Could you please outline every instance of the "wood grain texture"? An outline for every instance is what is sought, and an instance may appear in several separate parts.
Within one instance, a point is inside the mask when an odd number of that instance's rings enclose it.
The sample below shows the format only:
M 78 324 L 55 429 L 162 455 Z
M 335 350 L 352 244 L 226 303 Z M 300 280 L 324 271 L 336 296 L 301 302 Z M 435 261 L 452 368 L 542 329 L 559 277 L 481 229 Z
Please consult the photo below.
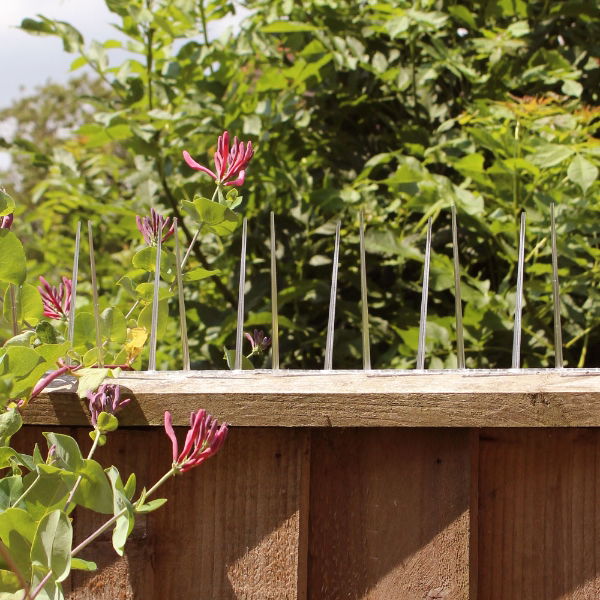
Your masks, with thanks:
M 305 600 L 306 578 L 309 445 L 308 430 L 232 429 L 221 452 L 201 466 L 167 482 L 156 496 L 170 498 L 166 506 L 151 514 L 138 516 L 123 557 L 119 557 L 112 547 L 110 530 L 81 552 L 81 557 L 96 561 L 100 569 L 93 573 L 74 572 L 66 586 L 68 600 L 172 600 L 192 598 L 196 600 Z M 121 430 L 110 434 L 108 444 L 97 451 L 97 459 L 105 466 L 116 464 L 124 479 L 133 471 L 138 475 L 138 491 L 143 486 L 149 487 L 170 467 L 171 447 L 165 433 L 154 428 Z M 74 514 L 74 536 L 77 544 L 105 521 L 107 517 L 77 508 Z M 26 426 L 20 434 L 22 450 L 30 452 L 32 442 L 41 439 L 41 427 Z M 70 430 L 64 428 L 61 432 L 75 435 L 84 450 L 91 443 L 86 429 Z
M 304 600 L 306 537 L 302 531 L 308 500 L 308 432 L 277 429 L 253 429 L 232 431 L 223 449 L 213 463 L 192 471 L 165 487 L 165 495 L 174 498 L 169 511 L 154 512 L 153 533 L 159 539 L 160 557 L 157 564 L 177 565 L 178 576 L 166 577 L 154 584 L 154 598 L 193 598 L 199 600 L 228 599 L 251 600 Z
M 309 600 L 423 600 L 440 599 L 469 600 L 469 570 L 470 436 L 467 430 L 346 429 L 314 431 L 312 437 L 309 557 Z
M 175 424 L 187 424 L 190 411 L 201 406 L 220 419 L 238 426 L 324 427 L 490 427 L 600 426 L 600 376 L 575 374 L 576 370 L 550 371 L 481 376 L 457 373 L 392 374 L 388 372 L 363 372 L 347 371 L 294 373 L 250 372 L 235 373 L 214 371 L 194 372 L 188 375 L 179 372 L 133 373 L 116 380 L 136 399 L 122 413 L 121 420 L 124 425 L 161 425 L 165 410 L 171 410 Z M 73 378 L 58 381 L 49 392 L 35 400 L 27 409 L 26 418 L 29 423 L 53 423 L 67 425 L 87 424 L 86 404 L 75 396 Z
M 480 442 L 479 499 L 479 600 L 597 600 L 600 596 L 600 429 L 483 430 Z

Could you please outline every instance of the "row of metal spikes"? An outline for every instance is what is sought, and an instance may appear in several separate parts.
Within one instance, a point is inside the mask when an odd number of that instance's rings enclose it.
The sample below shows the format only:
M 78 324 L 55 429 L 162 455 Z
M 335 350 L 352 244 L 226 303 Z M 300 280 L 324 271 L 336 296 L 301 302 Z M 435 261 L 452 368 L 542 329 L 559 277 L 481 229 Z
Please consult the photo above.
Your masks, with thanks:
M 523 210 L 520 219 L 512 356 L 512 369 L 520 368 L 526 216 Z M 457 363 L 458 369 L 465 369 L 465 354 L 462 315 L 461 285 L 456 206 L 452 205 L 452 229 L 455 300 Z M 365 232 L 364 215 L 361 210 L 359 228 L 361 300 L 361 318 L 363 353 L 363 370 L 371 370 L 365 247 Z M 425 367 L 427 312 L 431 253 L 432 219 L 428 219 L 427 226 L 416 368 L 422 371 Z M 555 368 L 563 368 L 555 214 L 553 203 L 550 208 L 551 222 L 551 242 L 555 359 Z M 272 211 L 270 217 L 270 259 L 272 322 L 271 338 L 272 342 L 272 370 L 279 370 L 279 339 L 275 217 Z M 178 294 L 183 365 L 183 371 L 190 371 L 190 361 L 182 277 L 182 269 L 196 240 L 196 234 L 182 261 L 180 249 L 177 222 L 175 218 L 175 232 L 176 283 Z M 341 220 L 336 224 L 324 366 L 324 370 L 332 370 L 335 316 L 339 259 Z M 244 298 L 246 265 L 247 219 L 243 218 L 234 370 L 241 370 L 244 317 Z M 156 249 L 156 260 L 153 293 L 148 371 L 156 371 L 156 359 L 161 249 L 161 239 L 159 234 Z M 102 366 L 102 346 L 92 224 L 88 221 L 89 250 L 94 314 L 99 365 Z M 73 342 L 81 227 L 78 222 L 76 234 L 72 279 L 72 291 L 68 330 L 69 340 Z

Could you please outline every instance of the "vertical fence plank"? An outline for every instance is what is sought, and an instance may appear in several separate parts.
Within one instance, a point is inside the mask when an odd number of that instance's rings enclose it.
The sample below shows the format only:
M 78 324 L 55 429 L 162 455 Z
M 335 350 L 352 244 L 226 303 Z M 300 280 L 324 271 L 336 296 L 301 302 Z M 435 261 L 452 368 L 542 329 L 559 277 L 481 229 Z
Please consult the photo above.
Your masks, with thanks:
M 81 552 L 81 557 L 96 562 L 98 566 L 97 572 L 87 573 L 76 571 L 71 574 L 72 591 L 67 600 L 133 600 L 139 598 L 154 598 L 153 591 L 156 580 L 162 577 L 172 577 L 164 568 L 168 565 L 160 566 L 160 539 L 153 535 L 150 527 L 154 513 L 136 517 L 136 523 L 127 543 L 123 558 L 117 555 L 112 545 L 112 529 L 105 532 Z M 171 456 L 168 445 L 162 438 L 164 434 L 159 429 L 122 429 L 108 435 L 107 445 L 99 448 L 94 456 L 104 467 L 115 465 L 119 470 L 122 478 L 125 482 L 132 471 L 137 475 L 137 496 L 142 487 L 150 487 L 170 466 Z M 80 543 L 111 515 L 99 515 L 78 507 L 74 514 L 74 543 Z M 87 428 L 78 428 L 75 434 L 84 455 L 91 444 Z M 168 510 L 166 505 L 162 510 Z
M 525 600 L 598 600 L 600 594 L 600 429 L 494 429 L 483 431 L 480 443 L 479 528 L 479 600 L 504 600 L 510 598 Z
M 220 454 L 203 465 L 165 484 L 160 494 L 170 499 L 165 506 L 139 523 L 122 559 L 117 557 L 112 549 L 109 535 L 94 544 L 87 555 L 99 558 L 103 571 L 96 575 L 79 575 L 71 600 L 116 600 L 166 598 L 277 600 L 304 600 L 305 595 L 306 517 L 308 501 L 308 431 L 266 428 L 232 429 Z M 170 466 L 170 446 L 162 430 L 120 430 L 103 450 L 105 459 L 118 464 L 126 477 L 132 469 L 139 473 L 138 485 L 149 485 Z M 92 529 L 90 514 L 82 512 L 78 519 L 77 531 L 81 537 Z
M 469 600 L 469 527 L 471 440 L 468 430 L 428 429 L 346 429 L 342 430 L 320 430 L 313 433 L 311 451 L 310 525 L 308 587 L 310 599 L 428 600 L 445 598 L 455 600 Z

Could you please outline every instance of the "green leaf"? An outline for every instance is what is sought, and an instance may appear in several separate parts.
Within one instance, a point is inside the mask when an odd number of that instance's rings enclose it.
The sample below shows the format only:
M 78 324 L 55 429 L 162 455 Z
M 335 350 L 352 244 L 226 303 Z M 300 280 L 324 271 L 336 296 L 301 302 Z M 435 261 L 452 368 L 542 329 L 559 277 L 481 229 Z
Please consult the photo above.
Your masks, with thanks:
M 4 189 L 0 188 L 0 217 L 2 217 L 13 213 L 15 208 L 15 203 L 11 196 L 6 193 Z
M 226 206 L 226 205 L 201 197 L 196 197 L 193 202 L 183 200 L 183 210 L 194 220 L 199 224 L 203 224 L 206 229 L 218 235 L 225 235 L 234 231 L 241 221 L 241 217 Z
M 139 269 L 142 269 L 148 272 L 154 273 L 156 264 L 156 247 L 145 247 L 136 253 L 132 260 L 133 266 Z M 175 279 L 175 259 L 173 254 L 165 251 L 161 250 L 160 274 L 162 279 L 170 283 Z
M 82 478 L 73 498 L 75 503 L 93 511 L 104 514 L 112 514 L 113 510 L 113 494 L 111 485 L 103 468 L 97 461 L 90 459 L 84 459 L 84 466 L 77 472 Z
M 21 379 L 27 376 L 39 365 L 45 361 L 33 348 L 21 346 L 12 346 L 7 348 L 3 367 L 5 373 L 9 373 L 16 379 Z
M 0 512 L 4 511 L 14 505 L 24 492 L 23 478 L 19 475 L 9 475 L 0 479 Z
M 131 473 L 124 487 L 124 492 L 127 498 L 131 500 L 135 492 L 136 486 L 136 477 L 135 473 Z
M 571 162 L 568 168 L 567 173 L 568 179 L 579 186 L 585 194 L 590 187 L 598 177 L 598 168 L 579 154 L 577 154 Z
M 168 319 L 168 300 L 163 300 L 158 303 L 158 312 L 157 335 L 159 337 L 163 336 L 166 330 Z M 138 327 L 144 327 L 147 331 L 151 331 L 152 309 L 152 304 L 148 304 L 141 312 L 138 318 Z
M 198 281 L 221 273 L 221 271 L 217 269 L 215 270 L 208 270 L 201 267 L 197 267 L 187 272 L 183 275 L 183 281 Z
M 53 465 L 61 469 L 65 469 L 76 473 L 80 471 L 84 466 L 83 458 L 79 447 L 75 439 L 68 435 L 51 432 L 44 432 L 43 434 L 46 439 L 49 449 L 54 446 L 54 460 Z
M 244 326 L 247 328 L 259 325 L 262 325 L 270 327 L 272 324 L 272 313 L 269 311 L 262 311 L 264 312 L 251 313 L 244 322 Z M 279 315 L 278 322 L 279 320 L 279 326 L 285 328 L 292 330 L 299 330 L 300 328 L 287 317 L 283 315 Z
M 556 144 L 546 144 L 541 147 L 533 154 L 526 158 L 535 165 L 540 167 L 547 168 L 557 165 L 573 155 L 574 151 L 570 148 L 568 146 Z
M 102 339 L 108 341 L 120 344 L 125 342 L 127 337 L 127 326 L 125 318 L 122 312 L 118 309 L 110 307 L 102 312 L 100 316 L 101 332 Z
M 22 426 L 23 422 L 20 412 L 15 408 L 10 408 L 1 414 L 0 415 L 0 442 L 3 446 L 8 444 L 11 437 L 19 431 Z
M 125 513 L 117 519 L 113 532 L 112 540 L 115 551 L 121 556 L 123 555 L 124 547 L 127 539 L 133 528 L 135 519 L 133 507 L 126 495 L 124 489 L 119 472 L 113 465 L 106 470 L 106 472 L 113 488 L 113 514 L 117 515 L 125 508 Z
M 582 84 L 575 80 L 569 79 L 564 81 L 561 90 L 564 94 L 574 97 L 579 98 L 583 92 L 583 88 Z
M 32 338 L 36 337 L 35 336 L 35 332 L 30 330 L 29 330 L 8 339 L 4 344 L 5 349 L 10 346 L 20 346 L 31 347 Z
M 2 446 L 0 449 L 0 469 L 8 468 L 11 464 L 11 460 L 19 457 L 19 453 L 11 447 L 7 446 Z
M 88 571 L 88 572 L 97 570 L 97 565 L 95 562 L 82 559 L 81 558 L 73 557 L 71 560 L 71 570 L 79 570 Z
M 155 499 L 144 504 L 136 507 L 135 512 L 138 513 L 148 513 L 152 512 L 156 510 L 162 506 L 167 502 L 167 498 L 162 498 L 158 499 Z
M 67 499 L 77 479 L 77 475 L 69 471 L 41 463 L 36 466 L 36 472 L 28 474 L 23 480 L 26 489 L 40 476 L 23 501 L 28 513 L 37 521 L 52 510 L 64 508 Z
M 68 341 L 56 344 L 47 343 L 36 348 L 36 352 L 49 364 L 48 367 L 54 367 L 60 358 L 64 358 L 70 349 L 70 345 Z
M 23 596 L 22 588 L 18 577 L 11 571 L 4 569 L 0 569 L 0 591 L 0 600 L 22 600 Z
M 80 398 L 86 398 L 88 391 L 95 391 L 99 387 L 109 374 L 109 369 L 105 368 L 94 368 L 90 367 L 88 368 L 82 368 L 75 372 L 78 378 L 78 384 L 77 393 Z
M 150 282 L 145 282 L 138 285 L 135 290 L 141 300 L 145 302 L 151 302 L 153 298 L 154 290 L 154 283 Z M 174 292 L 171 292 L 168 286 L 161 282 L 163 284 L 159 286 L 159 291 L 158 295 L 159 301 L 163 300 L 168 299 L 174 296 Z
M 28 580 L 30 578 L 31 570 L 30 554 L 32 542 L 34 538 L 37 524 L 33 516 L 27 511 L 20 508 L 11 507 L 0 513 L 0 538 L 7 548 L 12 558 L 19 569 Z
M 285 21 L 276 21 L 267 25 L 262 27 L 261 30 L 264 33 L 285 33 L 306 32 L 317 31 L 321 28 L 305 23 L 289 21 Z
M 103 411 L 98 415 L 97 422 L 97 429 L 103 433 L 108 433 L 114 431 L 118 428 L 119 423 L 117 418 L 112 414 L 107 413 Z
M 86 312 L 77 312 L 75 316 L 73 346 L 76 349 L 80 351 L 85 351 L 96 345 L 96 325 L 94 316 L 90 313 Z
M 60 510 L 54 510 L 43 517 L 38 526 L 33 541 L 31 551 L 31 560 L 38 562 L 51 570 L 57 582 L 63 581 L 69 575 L 71 564 L 71 554 L 73 532 L 70 520 L 66 513 Z
M 26 259 L 24 250 L 20 241 L 13 232 L 6 229 L 0 229 L 0 280 L 18 285 L 23 284 L 26 277 Z
M 233 370 L 235 367 L 236 350 L 229 350 L 225 348 L 224 351 L 225 352 L 224 357 L 227 363 L 228 368 Z M 255 368 L 249 359 L 244 355 L 242 355 L 241 366 L 243 370 L 254 370 Z
M 57 335 L 56 331 L 52 325 L 47 321 L 42 321 L 37 325 L 35 329 L 35 333 L 38 339 L 44 344 L 55 344 L 57 341 Z
M 98 437 L 98 441 L 97 444 L 100 448 L 106 444 L 107 439 L 105 435 L 101 433 L 94 429 L 88 433 L 93 442 L 94 440 L 95 442 Z

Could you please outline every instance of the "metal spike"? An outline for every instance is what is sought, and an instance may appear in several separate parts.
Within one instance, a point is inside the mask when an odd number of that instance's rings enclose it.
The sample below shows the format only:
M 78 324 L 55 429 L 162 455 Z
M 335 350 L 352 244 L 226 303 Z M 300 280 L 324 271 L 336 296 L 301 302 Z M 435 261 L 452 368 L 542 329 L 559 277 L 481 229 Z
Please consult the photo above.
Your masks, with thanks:
M 464 333 L 463 328 L 462 313 L 461 287 L 459 253 L 458 248 L 457 217 L 456 205 L 453 203 L 451 208 L 452 214 L 452 229 L 453 251 L 454 276 L 455 284 L 455 312 L 456 328 L 457 350 L 457 366 L 460 370 L 465 368 Z
M 517 281 L 514 320 L 513 342 L 512 361 L 512 369 L 520 369 L 521 328 L 523 300 L 524 257 L 525 243 L 526 217 L 526 212 L 522 210 L 520 220 L 519 246 L 518 255 Z
M 557 245 L 556 234 L 555 211 L 555 205 L 551 202 L 551 244 L 552 266 L 553 301 L 554 323 L 555 364 L 555 368 L 563 368 L 562 337 L 560 307 L 560 303 L 558 271 Z
M 272 329 L 271 334 L 272 343 L 272 370 L 279 370 L 279 344 L 278 321 L 278 295 L 277 282 L 276 259 L 276 243 L 275 230 L 274 211 L 270 212 L 270 248 L 271 262 L 270 266 L 271 286 Z
M 155 271 L 153 291 L 150 342 L 150 351 L 148 367 L 148 371 L 156 371 L 156 366 L 157 332 L 158 324 L 159 298 L 160 276 L 161 255 L 162 243 L 162 235 L 157 236 L 156 254 Z
M 336 225 L 334 248 L 334 253 L 331 285 L 329 310 L 327 331 L 325 357 L 324 370 L 332 370 L 332 364 L 333 346 L 334 336 L 335 310 L 337 291 L 337 283 L 340 239 L 341 221 L 338 221 Z
M 97 359 L 99 368 L 103 366 L 101 330 L 99 307 L 97 283 L 94 248 L 92 225 L 91 221 L 88 220 L 88 229 L 89 251 L 92 290 L 94 317 L 96 332 L 96 337 Z
M 432 218 L 428 218 L 426 242 L 424 265 L 420 318 L 417 359 L 417 369 L 423 370 L 425 361 L 426 329 L 429 279 L 431 248 Z
M 365 236 L 364 211 L 360 210 L 360 217 L 359 235 L 360 245 L 360 272 L 361 294 L 361 308 L 363 359 L 363 370 L 371 370 L 370 345 L 368 310 L 368 303 L 367 286 L 366 269 Z
M 176 217 L 174 223 L 175 250 L 176 266 L 176 281 L 178 292 L 178 300 L 180 321 L 181 343 L 182 343 L 183 371 L 190 371 L 189 344 L 187 334 L 187 326 L 183 291 L 182 274 L 182 263 L 180 259 L 180 249 L 178 231 L 178 222 Z
M 245 282 L 246 260 L 247 226 L 247 218 L 243 217 L 242 238 L 240 265 L 238 300 L 237 322 L 236 335 L 235 357 L 234 370 L 241 370 L 242 366 L 242 346 L 243 338 L 244 316 L 244 302 Z
M 72 276 L 71 295 L 69 316 L 68 323 L 68 340 L 72 346 L 74 339 L 75 313 L 75 308 L 77 292 L 78 276 L 78 269 L 80 246 L 81 222 L 78 221 L 76 229 L 75 245 L 74 254 Z M 67 364 L 71 364 L 71 359 L 67 357 Z

